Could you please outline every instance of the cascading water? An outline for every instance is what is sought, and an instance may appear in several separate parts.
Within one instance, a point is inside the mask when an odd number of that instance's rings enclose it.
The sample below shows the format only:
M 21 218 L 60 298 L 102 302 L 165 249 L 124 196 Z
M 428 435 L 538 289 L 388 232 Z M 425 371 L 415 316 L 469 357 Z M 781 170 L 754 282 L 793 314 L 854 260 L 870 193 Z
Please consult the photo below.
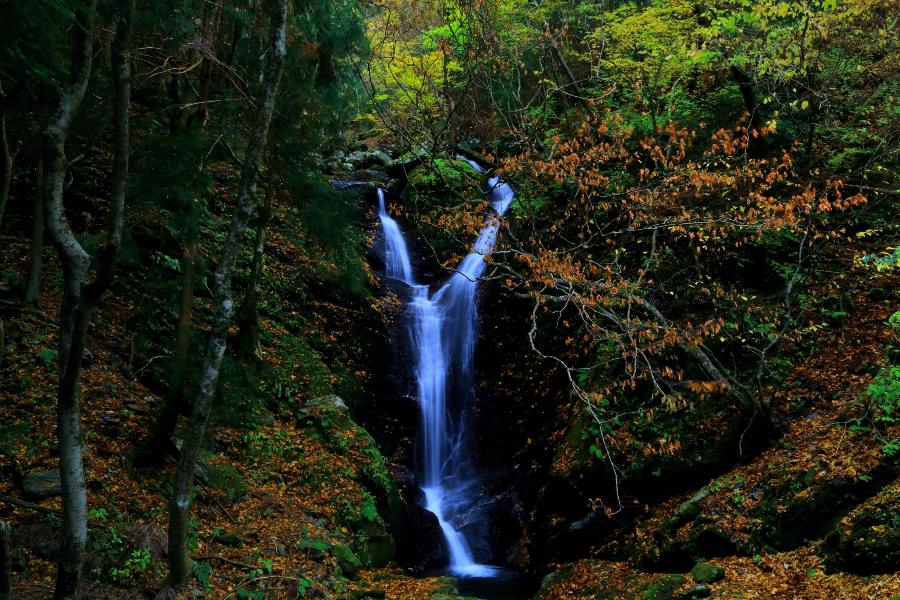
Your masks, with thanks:
M 491 577 L 501 572 L 497 568 L 477 563 L 465 536 L 453 526 L 453 519 L 474 504 L 475 481 L 466 471 L 463 456 L 463 423 L 451 416 L 447 408 L 448 392 L 454 391 L 466 397 L 472 388 L 472 364 L 477 324 L 476 287 L 486 267 L 485 256 L 492 251 L 500 227 L 499 217 L 505 213 L 514 198 L 513 190 L 496 176 L 487 180 L 491 190 L 492 205 L 496 215 L 488 218 L 473 247 L 473 251 L 462 260 L 454 274 L 433 295 L 429 295 L 429 286 L 415 283 L 405 240 L 397 223 L 387 212 L 383 191 L 378 189 L 379 215 L 385 235 L 387 276 L 404 282 L 412 288 L 410 329 L 416 362 L 415 370 L 424 441 L 424 469 L 422 483 L 427 509 L 437 517 L 450 554 L 450 569 L 454 574 L 471 577 Z M 476 162 L 468 161 L 478 172 L 484 172 Z

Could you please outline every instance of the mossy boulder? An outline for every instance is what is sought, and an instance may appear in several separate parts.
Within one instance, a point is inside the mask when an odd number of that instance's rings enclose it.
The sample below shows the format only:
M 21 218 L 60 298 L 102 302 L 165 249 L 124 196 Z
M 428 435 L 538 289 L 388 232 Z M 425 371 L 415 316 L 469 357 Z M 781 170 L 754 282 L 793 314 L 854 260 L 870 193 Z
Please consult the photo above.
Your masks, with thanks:
M 396 552 L 394 538 L 385 532 L 380 535 L 371 536 L 363 535 L 359 535 L 355 540 L 353 546 L 360 560 L 365 567 L 382 567 L 386 566 L 394 559 Z
M 348 465 L 346 475 L 353 479 L 347 483 L 354 487 L 354 501 L 342 504 L 339 508 L 339 518 L 353 533 L 353 548 L 365 567 L 384 566 L 393 560 L 395 552 L 394 541 L 388 530 L 394 531 L 394 521 L 400 511 L 398 491 L 387 470 L 387 464 L 376 443 L 369 433 L 355 422 L 346 403 L 337 395 L 324 395 L 308 402 L 297 414 L 298 425 L 308 429 L 324 443 L 332 453 L 344 457 L 343 462 Z
M 778 550 L 791 550 L 805 543 L 822 539 L 832 531 L 842 519 L 879 492 L 887 483 L 896 477 L 896 467 L 886 462 L 877 466 L 862 476 L 849 476 L 843 475 L 831 478 L 818 478 L 812 470 L 798 477 L 786 478 L 773 485 L 763 486 L 762 500 L 751 515 L 758 526 L 751 534 L 751 542 L 757 546 L 770 546 Z
M 672 600 L 681 596 L 676 592 L 686 583 L 686 578 L 678 574 L 650 573 L 635 569 L 628 569 L 624 564 L 595 560 L 582 560 L 563 571 L 552 573 L 545 577 L 535 598 L 539 600 L 546 597 L 554 598 L 564 596 L 579 600 Z
M 214 489 L 221 490 L 231 502 L 236 502 L 245 496 L 247 492 L 247 487 L 239 471 L 233 466 L 224 462 L 198 462 L 194 473 L 202 484 Z
M 703 511 L 702 503 L 710 494 L 709 487 L 704 487 L 687 500 L 677 505 L 668 518 L 664 519 L 652 533 L 648 543 L 638 544 L 632 550 L 631 563 L 646 568 L 667 568 L 688 569 L 693 566 L 694 556 L 722 556 L 738 553 L 740 549 L 730 535 L 718 527 L 713 519 Z
M 671 600 L 674 596 L 675 591 L 684 584 L 685 580 L 683 576 L 675 574 L 663 575 L 656 580 L 645 583 L 641 588 L 639 596 L 640 600 Z
M 473 239 L 472 224 L 484 218 L 475 213 L 488 211 L 484 190 L 485 177 L 464 160 L 438 159 L 420 166 L 410 173 L 401 198 L 406 207 L 409 219 L 418 223 L 418 230 L 425 238 L 424 242 L 441 261 L 453 259 L 468 252 Z
M 23 484 L 23 489 L 26 495 L 30 497 L 39 499 L 62 495 L 62 488 L 60 480 L 60 473 L 58 469 L 30 473 L 24 477 Z
M 346 544 L 338 543 L 331 547 L 331 553 L 335 560 L 343 575 L 349 579 L 356 578 L 363 565 L 359 558 Z
M 704 584 L 714 583 L 723 579 L 725 575 L 725 569 L 719 566 L 708 563 L 698 563 L 691 571 L 691 576 L 695 583 Z
M 709 587 L 702 584 L 697 584 L 686 590 L 676 597 L 679 600 L 697 600 L 711 596 L 711 591 Z
M 900 478 L 886 487 L 878 494 L 859 506 L 844 518 L 827 537 L 822 553 L 827 565 L 832 568 L 866 574 L 886 573 L 895 572 L 900 564 Z

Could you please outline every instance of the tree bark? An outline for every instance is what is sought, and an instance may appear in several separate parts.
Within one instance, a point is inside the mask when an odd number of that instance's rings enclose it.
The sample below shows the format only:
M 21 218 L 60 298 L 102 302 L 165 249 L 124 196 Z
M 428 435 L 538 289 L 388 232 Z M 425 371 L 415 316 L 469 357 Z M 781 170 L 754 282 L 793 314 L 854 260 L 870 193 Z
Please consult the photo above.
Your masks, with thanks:
M 758 105 L 752 80 L 747 73 L 737 66 L 732 65 L 730 69 L 733 77 L 739 88 L 746 110 L 749 115 L 747 149 L 748 155 L 752 158 L 764 158 L 768 152 L 768 145 L 765 137 L 761 131 L 762 116 Z
M 88 0 L 77 12 L 78 25 L 75 36 L 69 83 L 62 89 L 55 111 L 43 133 L 42 150 L 45 173 L 43 195 L 47 229 L 59 256 L 63 272 L 63 295 L 60 313 L 59 355 L 59 380 L 57 421 L 63 505 L 63 527 L 54 597 L 58 599 L 76 598 L 87 537 L 87 503 L 83 469 L 80 395 L 81 360 L 92 309 L 111 281 L 115 255 L 121 241 L 125 193 L 128 175 L 128 110 L 130 99 L 130 70 L 126 54 L 130 39 L 134 0 L 120 0 L 118 20 L 112 55 L 112 74 L 114 85 L 113 116 L 115 147 L 111 195 L 111 212 L 106 244 L 102 250 L 95 279 L 91 283 L 86 282 L 92 259 L 79 242 L 66 218 L 63 197 L 65 175 L 69 165 L 65 153 L 65 146 L 71 124 L 84 96 L 92 68 L 93 20 L 97 0 Z
M 0 89 L 0 170 L 0 202 L 0 231 L 2 229 L 12 176 L 13 161 L 8 142 L 6 126 L 6 117 L 7 109 L 5 99 L 2 95 L 2 89 Z
M 65 149 L 69 128 L 83 98 L 90 75 L 92 63 L 93 15 L 98 0 L 88 0 L 78 13 L 69 83 L 62 89 L 55 111 L 42 135 L 42 151 L 46 172 L 43 194 L 48 229 L 61 260 L 64 277 L 63 295 L 60 314 L 57 427 L 63 507 L 62 532 L 54 597 L 58 599 L 76 598 L 87 535 L 87 508 L 82 459 L 80 419 L 80 400 L 78 393 L 79 360 L 69 361 L 72 350 L 80 354 L 79 339 L 83 338 L 83 328 L 76 323 L 81 301 L 83 280 L 89 268 L 90 258 L 78 242 L 66 219 L 63 203 L 64 180 L 68 165 Z
M 11 550 L 10 527 L 5 521 L 0 520 L 0 600 L 10 600 L 11 596 Z
M 29 306 L 36 307 L 39 303 L 39 296 L 42 273 L 42 257 L 44 245 L 44 232 L 45 226 L 44 211 L 42 199 L 42 192 L 44 184 L 44 177 L 43 158 L 40 151 L 36 160 L 35 173 L 35 179 L 36 187 L 33 205 L 33 223 L 30 250 L 28 278 L 25 294 L 25 303 Z
M 236 346 L 238 358 L 243 361 L 257 361 L 262 359 L 259 337 L 259 329 L 258 306 L 261 295 L 261 278 L 264 265 L 266 236 L 272 213 L 272 202 L 275 191 L 275 182 L 271 181 L 270 186 L 261 209 L 256 234 L 254 250 L 251 266 L 251 275 L 247 293 L 238 311 L 238 319 L 239 329 Z
M 187 541 L 195 464 L 204 435 L 217 383 L 233 309 L 230 285 L 233 268 L 242 237 L 256 208 L 255 193 L 259 159 L 266 144 L 286 52 L 286 43 L 288 0 L 279 0 L 272 16 L 271 45 L 263 82 L 262 97 L 258 105 L 256 121 L 248 143 L 239 185 L 237 203 L 229 234 L 213 277 L 213 303 L 212 328 L 202 368 L 199 389 L 193 403 L 191 418 L 181 450 L 169 512 L 168 548 L 171 584 L 180 586 L 188 581 L 193 567 L 187 553 Z
M 194 290 L 198 250 L 197 209 L 194 201 L 189 212 L 189 223 L 186 229 L 183 253 L 181 261 L 183 274 L 181 302 L 176 333 L 176 338 L 169 392 L 155 420 L 148 436 L 140 445 L 135 460 L 136 465 L 142 467 L 160 466 L 168 455 L 177 455 L 178 451 L 172 439 L 180 414 L 188 415 L 186 392 L 190 335 L 192 319 Z

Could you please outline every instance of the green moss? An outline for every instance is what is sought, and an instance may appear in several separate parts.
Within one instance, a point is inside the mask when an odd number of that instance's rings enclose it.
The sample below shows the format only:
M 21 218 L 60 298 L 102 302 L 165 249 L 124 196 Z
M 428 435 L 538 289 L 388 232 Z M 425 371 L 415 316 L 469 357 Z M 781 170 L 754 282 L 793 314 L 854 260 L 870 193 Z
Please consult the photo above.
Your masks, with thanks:
M 335 559 L 343 575 L 351 579 L 355 578 L 362 567 L 362 563 L 353 551 L 345 544 L 340 543 L 335 545 L 331 548 L 331 552 Z
M 640 600 L 670 600 L 673 596 L 674 592 L 684 583 L 685 579 L 682 575 L 665 575 L 657 580 L 644 584 L 640 591 Z
M 705 584 L 717 582 L 724 578 L 725 574 L 725 569 L 719 566 L 706 563 L 699 563 L 691 571 L 691 577 L 696 583 Z

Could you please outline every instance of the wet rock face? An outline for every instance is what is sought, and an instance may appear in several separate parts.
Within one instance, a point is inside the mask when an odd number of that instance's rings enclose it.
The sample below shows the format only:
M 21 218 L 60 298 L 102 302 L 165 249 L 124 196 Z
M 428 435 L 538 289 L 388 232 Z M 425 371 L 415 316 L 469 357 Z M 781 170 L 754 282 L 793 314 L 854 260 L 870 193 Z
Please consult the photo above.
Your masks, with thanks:
M 445 566 L 449 559 L 438 521 L 435 515 L 424 508 L 424 500 L 416 477 L 411 468 L 399 468 L 392 470 L 391 475 L 399 493 L 400 511 L 396 518 L 394 535 L 397 542 L 397 559 L 401 564 L 420 570 Z
M 499 565 L 512 565 L 515 561 L 513 556 L 524 527 L 524 517 L 521 510 L 521 503 L 515 490 L 510 489 L 499 493 L 482 493 L 478 500 L 454 524 L 459 532 L 464 534 L 471 547 L 474 557 L 480 562 Z

